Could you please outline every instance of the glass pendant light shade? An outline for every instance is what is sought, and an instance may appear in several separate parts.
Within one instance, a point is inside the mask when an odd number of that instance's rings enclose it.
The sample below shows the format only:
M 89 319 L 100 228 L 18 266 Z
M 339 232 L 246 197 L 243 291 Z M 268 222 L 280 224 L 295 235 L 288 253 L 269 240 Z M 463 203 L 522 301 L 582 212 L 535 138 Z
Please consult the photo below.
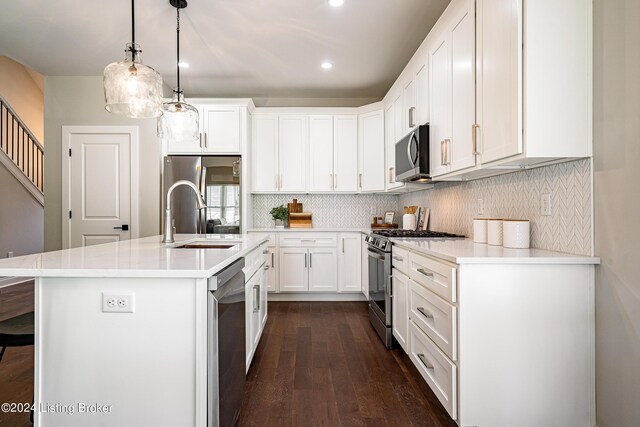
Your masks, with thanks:
M 126 49 L 126 58 L 122 61 L 109 64 L 105 67 L 103 80 L 105 97 L 105 109 L 112 113 L 132 118 L 152 118 L 159 117 L 162 113 L 162 79 L 159 73 L 152 68 L 143 64 L 140 57 L 140 47 L 136 44 L 128 43 Z
M 184 101 L 183 93 L 176 90 L 172 100 L 163 104 L 163 114 L 158 120 L 158 136 L 168 141 L 180 143 L 192 142 L 199 139 L 199 114 L 197 109 Z

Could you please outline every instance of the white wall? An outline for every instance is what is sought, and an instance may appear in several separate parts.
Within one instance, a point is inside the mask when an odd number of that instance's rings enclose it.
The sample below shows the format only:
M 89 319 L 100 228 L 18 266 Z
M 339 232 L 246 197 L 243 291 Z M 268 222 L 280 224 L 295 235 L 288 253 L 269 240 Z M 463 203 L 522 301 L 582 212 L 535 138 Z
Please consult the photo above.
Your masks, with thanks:
M 44 246 L 43 237 L 44 211 L 42 207 L 14 176 L 0 162 L 0 210 L 0 258 L 5 258 L 10 250 L 14 256 L 24 255 L 42 252 Z
M 601 257 L 602 263 L 596 270 L 596 363 L 597 427 L 640 427 L 640 228 L 637 223 L 640 218 L 640 52 L 640 2 L 636 0 L 594 0 L 594 151 L 595 195 L 595 254 Z
M 137 120 L 124 118 L 108 113 L 104 109 L 102 76 L 90 76 L 88 77 L 45 77 L 45 122 L 44 131 L 46 140 L 44 177 L 46 194 L 44 227 L 45 235 L 45 251 L 56 250 L 62 248 L 61 179 L 61 130 L 63 125 L 130 125 L 139 126 L 140 152 L 139 175 L 140 237 L 159 234 L 160 202 L 160 179 L 161 147 L 156 135 L 156 119 Z

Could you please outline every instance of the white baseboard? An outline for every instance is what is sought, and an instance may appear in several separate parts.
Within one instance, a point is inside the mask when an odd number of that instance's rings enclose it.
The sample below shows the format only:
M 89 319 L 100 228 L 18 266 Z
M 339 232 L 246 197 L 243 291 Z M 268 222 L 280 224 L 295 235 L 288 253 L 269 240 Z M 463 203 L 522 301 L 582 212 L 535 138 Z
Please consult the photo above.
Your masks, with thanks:
M 367 301 L 366 297 L 361 293 L 268 293 L 268 301 L 275 302 L 338 302 Z

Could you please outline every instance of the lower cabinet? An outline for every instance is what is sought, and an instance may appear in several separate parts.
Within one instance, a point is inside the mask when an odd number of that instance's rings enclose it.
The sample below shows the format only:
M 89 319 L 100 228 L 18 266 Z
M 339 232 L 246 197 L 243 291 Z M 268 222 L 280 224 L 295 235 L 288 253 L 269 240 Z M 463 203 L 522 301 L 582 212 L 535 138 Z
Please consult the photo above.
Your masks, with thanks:
M 409 278 L 407 276 L 396 269 L 393 269 L 392 284 L 392 329 L 393 335 L 404 350 L 408 352 L 408 293 Z
M 334 292 L 338 290 L 337 257 L 337 253 L 335 248 L 316 248 L 308 250 L 309 257 L 308 270 L 309 281 L 308 282 L 308 290 L 311 292 Z
M 337 254 L 335 248 L 281 248 L 279 252 L 280 266 L 280 292 L 334 292 L 338 290 L 337 265 Z
M 301 292 L 308 291 L 309 276 L 308 273 L 308 249 L 304 248 L 279 248 L 279 292 Z
M 263 255 L 263 261 L 257 269 L 252 269 L 245 278 L 246 282 L 245 287 L 245 314 L 246 354 L 246 370 L 248 371 L 260 339 L 267 317 L 267 289 L 269 285 L 269 266 L 265 261 L 269 258 L 266 249 L 261 247 L 259 250 Z
M 338 284 L 338 290 L 341 292 L 360 292 L 362 288 L 362 281 L 361 262 L 362 258 L 361 251 L 362 247 L 361 238 L 361 234 L 357 233 L 351 233 L 347 234 L 340 234 L 338 237 L 338 271 L 339 275 Z

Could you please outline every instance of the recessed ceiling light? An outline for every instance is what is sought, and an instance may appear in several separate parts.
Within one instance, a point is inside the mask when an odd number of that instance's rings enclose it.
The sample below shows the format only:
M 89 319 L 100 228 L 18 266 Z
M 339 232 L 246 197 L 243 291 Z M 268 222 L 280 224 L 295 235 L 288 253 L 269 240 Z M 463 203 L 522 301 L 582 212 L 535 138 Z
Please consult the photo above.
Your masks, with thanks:
M 189 64 L 186 62 L 181 61 L 181 62 L 178 63 L 178 66 L 181 68 L 189 68 Z
M 322 69 L 329 70 L 333 68 L 333 64 L 331 63 L 332 62 L 326 61 L 321 64 Z
M 329 4 L 333 7 L 339 7 L 343 5 L 344 4 L 344 0 L 329 0 Z

